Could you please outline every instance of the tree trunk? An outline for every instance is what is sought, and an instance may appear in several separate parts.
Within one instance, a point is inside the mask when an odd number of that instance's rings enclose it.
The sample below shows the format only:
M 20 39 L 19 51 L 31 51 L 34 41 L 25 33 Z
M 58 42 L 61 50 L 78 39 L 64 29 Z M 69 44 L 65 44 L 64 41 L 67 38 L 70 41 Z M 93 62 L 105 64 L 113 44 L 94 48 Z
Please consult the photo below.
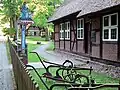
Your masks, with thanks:
M 19 39 L 18 38 L 18 29 L 17 20 L 16 15 L 13 19 L 14 26 L 13 26 L 15 29 L 15 40 Z
M 12 28 L 13 27 L 12 18 L 10 18 L 10 28 Z
M 12 18 L 10 18 L 10 28 L 12 28 L 13 27 Z M 9 33 L 10 37 L 12 37 L 12 34 Z
M 46 40 L 47 42 L 49 40 L 48 33 L 48 28 L 45 28 L 46 36 L 45 34 Z

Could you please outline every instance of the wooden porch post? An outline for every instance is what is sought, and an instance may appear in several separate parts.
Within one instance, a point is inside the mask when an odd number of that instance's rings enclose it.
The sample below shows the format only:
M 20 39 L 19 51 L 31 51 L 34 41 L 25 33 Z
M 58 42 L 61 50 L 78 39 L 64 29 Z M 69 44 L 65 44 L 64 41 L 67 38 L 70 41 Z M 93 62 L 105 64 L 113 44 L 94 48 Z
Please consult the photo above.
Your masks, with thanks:
M 100 58 L 104 57 L 103 56 L 102 53 L 103 55 L 103 48 L 102 35 L 102 16 L 100 16 Z
M 76 53 L 78 50 L 78 45 L 77 34 L 77 18 L 75 23 L 76 27 Z
M 59 32 L 59 36 L 58 34 L 59 38 L 59 50 L 60 48 L 60 23 L 58 26 Z
M 90 58 L 92 55 L 92 44 L 91 37 L 92 25 L 92 19 L 90 17 L 90 34 L 89 32 L 90 38 Z

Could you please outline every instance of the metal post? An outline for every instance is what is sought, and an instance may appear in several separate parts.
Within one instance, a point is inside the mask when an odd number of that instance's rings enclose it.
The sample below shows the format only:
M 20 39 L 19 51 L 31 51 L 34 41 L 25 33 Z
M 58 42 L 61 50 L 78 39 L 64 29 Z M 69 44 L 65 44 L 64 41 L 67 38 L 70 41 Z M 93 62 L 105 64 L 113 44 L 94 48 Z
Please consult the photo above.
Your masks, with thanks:
M 26 26 L 24 25 L 22 25 L 22 35 L 21 40 L 22 38 L 21 42 L 22 46 L 22 53 L 25 54 L 25 47 L 26 49 L 25 45 L 26 46 L 25 33 Z
M 22 51 L 21 50 L 24 64 L 27 64 L 28 63 L 27 52 L 26 38 L 26 27 L 29 23 L 30 25 L 34 23 L 32 19 L 31 14 L 29 11 L 28 7 L 26 6 L 26 2 L 24 2 L 22 7 L 21 8 L 21 13 L 20 18 L 18 23 L 21 25 L 22 25 L 21 36 L 21 45 L 22 43 L 21 47 Z

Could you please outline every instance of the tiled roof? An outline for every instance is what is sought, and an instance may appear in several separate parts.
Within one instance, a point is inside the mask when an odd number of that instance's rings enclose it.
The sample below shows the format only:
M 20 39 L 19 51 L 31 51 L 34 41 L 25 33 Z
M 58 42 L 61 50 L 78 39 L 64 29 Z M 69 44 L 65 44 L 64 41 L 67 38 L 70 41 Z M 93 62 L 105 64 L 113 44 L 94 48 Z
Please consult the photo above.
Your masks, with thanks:
M 49 21 L 54 21 L 55 20 L 63 17 L 76 12 L 80 11 L 79 6 L 78 8 L 79 4 L 78 1 L 81 1 L 82 3 L 82 0 L 71 0 L 68 4 L 64 4 L 59 7 L 55 12 L 51 18 L 50 17 L 48 21 L 51 22 Z
M 83 0 L 84 2 L 82 3 L 86 5 L 82 8 L 82 9 L 80 13 L 79 13 L 77 17 L 79 17 L 83 15 L 95 12 L 108 8 L 115 6 L 120 4 L 120 0 Z
M 52 17 L 50 18 L 49 18 L 48 22 L 49 22 L 59 19 L 68 15 L 76 12 L 81 11 L 78 15 L 77 17 L 90 13 L 99 11 L 103 9 L 118 5 L 120 4 L 120 0 L 70 0 L 72 1 L 69 0 L 69 2 L 60 6 L 54 13 Z

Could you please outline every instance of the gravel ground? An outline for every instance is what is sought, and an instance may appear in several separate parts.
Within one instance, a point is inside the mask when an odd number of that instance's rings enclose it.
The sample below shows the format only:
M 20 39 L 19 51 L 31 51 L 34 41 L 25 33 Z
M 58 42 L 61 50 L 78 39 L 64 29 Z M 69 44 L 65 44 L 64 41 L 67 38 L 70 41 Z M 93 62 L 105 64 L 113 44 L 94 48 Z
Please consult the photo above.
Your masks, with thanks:
M 79 66 L 79 67 L 84 65 L 86 67 L 92 67 L 95 72 L 101 73 L 105 74 L 114 78 L 120 78 L 120 67 L 112 66 L 113 65 L 108 65 L 101 63 L 92 61 L 88 58 L 83 57 L 75 54 L 70 53 L 57 50 L 54 52 L 50 52 L 53 53 L 55 55 L 59 55 L 63 56 L 64 55 L 70 57 L 74 57 L 74 60 L 76 60 L 80 62 L 82 62 L 82 64 L 80 63 L 76 65 Z M 87 61 L 89 61 L 88 65 L 87 63 L 86 65 Z
M 5 43 L 1 40 L 3 42 L 0 42 L 0 90 L 14 90 L 13 87 L 13 82 L 12 77 L 13 79 L 12 74 L 12 69 L 10 67 L 8 60 L 7 54 L 6 47 Z

